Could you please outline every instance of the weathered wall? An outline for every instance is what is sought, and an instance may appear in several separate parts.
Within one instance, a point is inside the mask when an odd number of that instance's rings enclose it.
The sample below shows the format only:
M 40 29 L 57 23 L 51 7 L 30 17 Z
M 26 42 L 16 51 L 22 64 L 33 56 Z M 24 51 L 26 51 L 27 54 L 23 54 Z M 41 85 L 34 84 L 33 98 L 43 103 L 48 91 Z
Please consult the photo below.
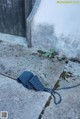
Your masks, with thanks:
M 25 0 L 0 0 L 0 32 L 5 33 L 24 36 L 26 35 L 26 31 L 25 16 L 25 8 L 26 10 L 26 17 L 30 14 L 32 6 L 32 0 L 26 0 L 26 9 L 25 6 Z
M 56 1 L 58 0 L 42 0 L 39 8 L 35 16 L 33 23 L 32 32 L 32 36 L 33 46 L 35 46 L 39 48 L 46 49 L 56 48 L 60 53 L 60 54 L 64 54 L 69 57 L 80 57 L 80 25 L 80 4 L 57 4 Z

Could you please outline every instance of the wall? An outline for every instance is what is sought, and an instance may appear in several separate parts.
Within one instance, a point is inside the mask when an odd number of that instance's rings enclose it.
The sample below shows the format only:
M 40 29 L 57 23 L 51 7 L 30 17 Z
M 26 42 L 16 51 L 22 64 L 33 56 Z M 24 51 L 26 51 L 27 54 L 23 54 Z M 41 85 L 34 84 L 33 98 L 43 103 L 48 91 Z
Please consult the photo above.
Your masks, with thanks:
M 80 57 L 80 26 L 79 28 L 80 22 L 80 4 L 57 4 L 56 1 L 58 0 L 42 0 L 38 10 L 34 18 L 32 28 L 32 38 L 33 46 L 35 46 L 39 48 L 40 49 L 48 50 L 54 48 L 58 51 L 59 51 L 60 54 L 64 54 L 69 57 Z

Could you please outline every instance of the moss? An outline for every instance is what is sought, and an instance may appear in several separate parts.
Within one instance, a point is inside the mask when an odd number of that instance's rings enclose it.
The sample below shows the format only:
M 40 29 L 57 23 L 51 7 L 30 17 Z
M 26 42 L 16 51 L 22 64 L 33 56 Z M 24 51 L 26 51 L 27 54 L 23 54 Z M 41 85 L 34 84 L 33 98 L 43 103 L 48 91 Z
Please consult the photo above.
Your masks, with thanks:
M 36 51 L 41 55 L 48 58 L 54 58 L 58 53 L 53 49 L 52 49 L 48 52 L 43 51 L 41 50 Z
M 60 80 L 59 80 L 55 83 L 54 88 L 55 89 L 56 89 L 60 87 Z

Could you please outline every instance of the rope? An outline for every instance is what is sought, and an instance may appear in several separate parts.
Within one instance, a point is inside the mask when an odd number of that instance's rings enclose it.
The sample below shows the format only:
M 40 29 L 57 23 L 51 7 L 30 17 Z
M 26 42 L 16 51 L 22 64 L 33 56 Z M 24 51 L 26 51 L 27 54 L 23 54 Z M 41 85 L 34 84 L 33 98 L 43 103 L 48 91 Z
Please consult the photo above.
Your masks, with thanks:
M 51 93 L 51 94 L 54 98 L 54 102 L 56 105 L 60 104 L 62 100 L 61 95 L 56 91 L 61 90 L 65 90 L 75 88 L 79 86 L 80 86 L 80 82 L 79 84 L 67 87 L 60 88 L 56 89 L 52 88 L 54 89 L 45 88 L 45 91 Z M 59 98 L 58 102 L 56 96 L 56 94 Z

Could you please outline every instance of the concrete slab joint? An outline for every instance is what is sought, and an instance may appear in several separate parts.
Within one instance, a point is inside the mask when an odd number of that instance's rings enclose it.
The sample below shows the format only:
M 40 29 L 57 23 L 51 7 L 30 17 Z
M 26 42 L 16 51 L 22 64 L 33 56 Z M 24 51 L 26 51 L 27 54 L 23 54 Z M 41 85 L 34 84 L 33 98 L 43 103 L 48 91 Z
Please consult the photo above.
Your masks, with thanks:
M 34 1 L 35 3 L 32 10 L 30 14 L 26 19 L 26 28 L 27 28 L 26 32 L 27 30 L 26 34 L 28 42 L 28 47 L 32 47 L 31 36 L 31 24 L 35 14 L 36 14 L 36 12 L 40 4 L 41 0 L 36 0 Z M 25 11 L 26 9 L 26 5 L 27 5 L 25 0 Z M 25 14 L 25 16 L 26 16 L 26 15 Z

